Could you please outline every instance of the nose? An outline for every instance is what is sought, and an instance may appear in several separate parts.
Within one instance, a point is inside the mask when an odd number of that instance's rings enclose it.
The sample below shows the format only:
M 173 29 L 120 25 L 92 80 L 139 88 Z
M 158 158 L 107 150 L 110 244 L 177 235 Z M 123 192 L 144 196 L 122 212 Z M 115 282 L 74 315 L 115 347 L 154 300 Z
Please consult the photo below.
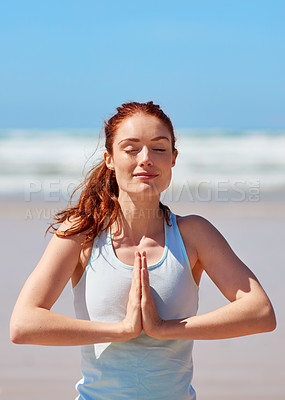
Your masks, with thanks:
M 144 166 L 152 166 L 153 164 L 150 155 L 149 149 L 145 146 L 144 146 L 141 151 L 139 157 L 139 165 Z

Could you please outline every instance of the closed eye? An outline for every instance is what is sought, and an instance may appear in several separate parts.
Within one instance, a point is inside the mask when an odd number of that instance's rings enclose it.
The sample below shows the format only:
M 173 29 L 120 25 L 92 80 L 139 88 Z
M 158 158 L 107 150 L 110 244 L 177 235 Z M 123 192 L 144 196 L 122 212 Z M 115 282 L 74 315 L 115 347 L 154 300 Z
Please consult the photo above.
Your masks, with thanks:
M 124 151 L 128 154 L 133 154 L 139 152 L 139 149 L 131 149 L 130 150 L 126 150 Z M 165 152 L 166 150 L 167 149 L 160 148 L 157 148 L 153 149 L 153 151 L 160 152 Z
M 125 150 L 126 153 L 134 153 L 139 151 L 137 149 L 133 149 L 131 150 Z

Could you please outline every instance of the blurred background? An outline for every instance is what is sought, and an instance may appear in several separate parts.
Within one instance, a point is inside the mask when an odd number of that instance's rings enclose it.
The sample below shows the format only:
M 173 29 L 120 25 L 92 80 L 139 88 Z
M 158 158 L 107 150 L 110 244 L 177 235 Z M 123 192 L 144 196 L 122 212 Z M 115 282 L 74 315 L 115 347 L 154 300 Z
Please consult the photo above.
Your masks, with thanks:
M 232 340 L 196 343 L 194 357 L 196 365 L 194 383 L 200 400 L 270 399 L 279 400 L 285 397 L 284 371 L 285 297 L 282 284 L 284 276 L 285 202 L 285 30 L 284 20 L 285 4 L 283 0 L 229 0 L 133 1 L 51 0 L 47 2 L 11 0 L 0 4 L 0 227 L 2 259 L 1 325 L 0 398 L 4 400 L 59 397 L 64 400 L 75 397 L 74 384 L 80 377 L 79 349 L 47 348 L 32 346 L 15 346 L 9 342 L 8 324 L 12 309 L 23 283 L 38 261 L 50 237 L 44 238 L 44 232 L 56 211 L 65 207 L 72 192 L 92 165 L 100 159 L 104 147 L 103 124 L 121 103 L 129 101 L 153 101 L 159 104 L 170 117 L 175 127 L 179 155 L 171 186 L 161 197 L 179 214 L 199 213 L 210 219 L 223 233 L 237 253 L 255 272 L 275 305 L 279 326 L 274 333 Z M 216 289 L 204 276 L 200 291 L 200 313 L 225 303 Z M 72 295 L 69 286 L 56 306 L 60 312 L 72 315 Z

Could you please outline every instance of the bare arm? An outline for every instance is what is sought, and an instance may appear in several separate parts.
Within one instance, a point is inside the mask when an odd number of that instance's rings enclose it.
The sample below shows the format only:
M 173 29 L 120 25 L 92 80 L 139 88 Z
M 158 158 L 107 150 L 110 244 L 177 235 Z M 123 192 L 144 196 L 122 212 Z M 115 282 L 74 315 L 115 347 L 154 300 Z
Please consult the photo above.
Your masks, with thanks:
M 40 261 L 26 282 L 16 303 L 10 322 L 10 332 L 11 340 L 16 343 L 47 345 L 76 345 L 91 344 L 99 342 L 126 341 L 139 334 L 141 329 L 140 313 L 136 316 L 137 304 L 141 301 L 137 292 L 141 282 L 135 277 L 139 274 L 140 262 L 137 257 L 135 264 L 132 287 L 130 293 L 130 302 L 125 320 L 120 323 L 106 323 L 76 319 L 54 313 L 51 309 L 71 277 L 79 261 L 81 246 L 82 236 L 78 235 L 68 238 L 60 238 L 54 235 L 48 245 Z M 67 227 L 63 225 L 61 231 Z
M 202 264 L 206 272 L 219 289 L 230 302 L 230 304 L 208 313 L 184 319 L 163 321 L 158 316 L 149 287 L 147 270 L 142 274 L 143 284 L 142 294 L 144 299 L 142 303 L 143 327 L 148 326 L 147 333 L 151 336 L 161 339 L 219 339 L 235 337 L 275 330 L 276 322 L 274 312 L 270 301 L 255 276 L 235 254 L 221 234 L 206 220 L 200 217 L 192 216 L 185 218 L 180 227 L 183 238 L 191 237 L 197 252 L 197 261 Z M 185 242 L 187 247 L 187 238 Z

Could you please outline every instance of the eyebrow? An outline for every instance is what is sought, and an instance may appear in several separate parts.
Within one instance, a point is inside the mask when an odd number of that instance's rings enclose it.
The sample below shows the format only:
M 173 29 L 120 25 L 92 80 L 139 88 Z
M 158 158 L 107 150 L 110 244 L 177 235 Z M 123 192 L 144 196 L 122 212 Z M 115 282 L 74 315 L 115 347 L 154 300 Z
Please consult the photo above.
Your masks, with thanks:
M 122 140 L 117 144 L 119 144 L 125 141 L 138 142 L 140 142 L 140 139 L 129 137 L 131 138 L 127 138 Z M 169 138 L 165 136 L 158 136 L 150 140 L 153 141 L 158 141 L 164 139 L 168 141 L 169 142 L 170 142 Z

